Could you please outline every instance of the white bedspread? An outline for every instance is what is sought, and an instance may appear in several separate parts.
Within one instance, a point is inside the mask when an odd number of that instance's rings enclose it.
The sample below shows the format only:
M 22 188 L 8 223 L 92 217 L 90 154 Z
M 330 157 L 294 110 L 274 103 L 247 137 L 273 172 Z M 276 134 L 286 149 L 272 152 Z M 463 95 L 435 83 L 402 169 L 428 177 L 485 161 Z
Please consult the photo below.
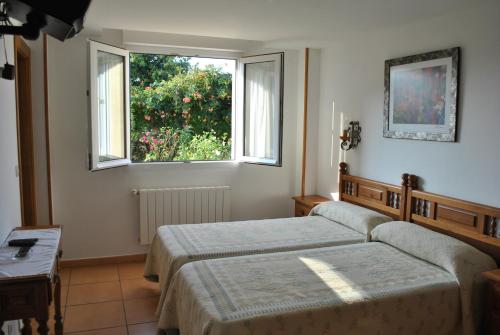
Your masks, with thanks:
M 320 216 L 311 216 L 307 217 L 263 220 L 233 222 L 190 225 L 174 225 L 160 227 L 151 245 L 146 264 L 145 277 L 158 277 L 161 290 L 160 307 L 170 284 L 172 277 L 181 266 L 192 261 L 225 257 L 304 249 L 356 243 L 360 243 L 366 241 L 366 235 L 360 233 Z
M 161 310 L 158 326 L 163 329 L 180 329 L 181 335 L 267 335 L 388 334 L 459 334 L 462 328 L 459 287 L 453 275 L 434 265 L 416 258 L 386 244 L 375 242 L 369 243 L 261 255 L 209 260 L 186 264 L 176 274 Z

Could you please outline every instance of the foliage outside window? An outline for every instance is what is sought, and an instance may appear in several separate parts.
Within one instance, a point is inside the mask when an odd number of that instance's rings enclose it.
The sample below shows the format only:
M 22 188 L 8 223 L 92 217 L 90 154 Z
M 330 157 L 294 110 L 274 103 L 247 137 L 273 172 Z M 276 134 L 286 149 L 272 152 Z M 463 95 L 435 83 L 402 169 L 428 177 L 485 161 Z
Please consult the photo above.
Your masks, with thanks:
M 231 160 L 232 89 L 235 61 L 203 58 L 131 53 L 130 58 L 130 105 L 131 125 L 130 136 L 132 162 L 152 162 L 202 160 Z

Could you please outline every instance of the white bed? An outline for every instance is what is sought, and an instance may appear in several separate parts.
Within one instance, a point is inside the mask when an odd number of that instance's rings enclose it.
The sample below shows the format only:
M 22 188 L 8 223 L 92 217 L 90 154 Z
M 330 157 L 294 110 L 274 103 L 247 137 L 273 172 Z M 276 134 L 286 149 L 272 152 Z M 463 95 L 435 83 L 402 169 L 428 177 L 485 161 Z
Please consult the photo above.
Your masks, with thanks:
M 177 225 L 163 226 L 159 228 L 148 253 L 145 270 L 145 276 L 153 280 L 159 280 L 161 290 L 160 305 L 162 304 L 174 274 L 185 264 L 193 261 L 236 256 L 326 247 L 331 246 L 366 242 L 372 229 L 381 223 L 391 221 L 390 217 L 362 207 L 345 202 L 328 202 L 315 207 L 311 216 L 305 217 L 204 224 L 194 225 Z
M 368 334 L 474 334 L 480 318 L 481 272 L 496 268 L 495 262 L 487 255 L 464 243 L 449 237 L 406 222 L 390 222 L 378 226 L 372 233 L 374 242 L 278 253 L 198 261 L 185 265 L 175 274 L 165 300 L 159 310 L 159 328 L 164 329 L 179 329 L 181 335 L 212 335 L 259 334 L 287 335 Z

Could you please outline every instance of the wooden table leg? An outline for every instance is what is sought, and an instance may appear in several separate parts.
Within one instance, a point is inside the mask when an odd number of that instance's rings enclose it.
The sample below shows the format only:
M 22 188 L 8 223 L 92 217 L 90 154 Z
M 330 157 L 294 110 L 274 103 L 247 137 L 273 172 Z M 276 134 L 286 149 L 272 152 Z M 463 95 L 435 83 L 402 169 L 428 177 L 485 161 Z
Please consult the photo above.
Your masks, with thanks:
M 32 333 L 31 320 L 29 319 L 24 319 L 22 320 L 23 322 L 22 335 L 31 335 Z
M 54 318 L 55 324 L 55 331 L 56 335 L 62 335 L 63 333 L 62 313 L 61 312 L 61 282 L 60 275 L 57 273 L 54 278 L 55 282 L 54 302 L 55 304 L 55 314 Z
M 39 325 L 38 329 L 38 333 L 41 335 L 48 335 L 48 329 L 49 331 L 48 324 L 48 320 L 46 319 L 44 320 L 40 319 L 36 319 Z

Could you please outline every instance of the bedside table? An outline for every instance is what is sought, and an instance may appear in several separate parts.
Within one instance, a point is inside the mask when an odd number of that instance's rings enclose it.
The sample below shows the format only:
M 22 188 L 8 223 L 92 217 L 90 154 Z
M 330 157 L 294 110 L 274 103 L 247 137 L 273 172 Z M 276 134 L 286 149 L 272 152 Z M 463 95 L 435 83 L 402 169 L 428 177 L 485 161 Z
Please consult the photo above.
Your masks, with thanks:
M 484 272 L 483 275 L 488 281 L 488 285 L 486 301 L 486 307 L 484 311 L 484 334 L 490 335 L 496 334 L 500 334 L 500 269 L 496 269 L 488 272 Z
M 300 217 L 309 215 L 309 213 L 312 209 L 314 207 L 319 204 L 325 202 L 332 200 L 318 195 L 309 195 L 307 196 L 295 196 L 291 198 L 295 201 L 295 217 Z
M 39 324 L 38 333 L 44 335 L 49 333 L 48 325 L 50 314 L 50 305 L 54 302 L 54 313 L 55 329 L 50 332 L 59 335 L 63 335 L 63 328 L 61 308 L 61 282 L 59 272 L 59 259 L 62 255 L 61 246 L 61 226 L 34 226 L 17 228 L 9 234 L 6 241 L 13 239 L 38 238 L 39 242 L 33 246 L 29 256 L 12 261 L 10 254 L 17 252 L 17 248 L 9 247 L 6 242 L 1 245 L 0 250 L 1 259 L 0 265 L 7 275 L 0 276 L 0 334 L 3 334 L 1 327 L 5 321 L 23 319 L 23 325 L 22 334 L 32 334 L 31 323 L 30 319 L 35 318 Z

